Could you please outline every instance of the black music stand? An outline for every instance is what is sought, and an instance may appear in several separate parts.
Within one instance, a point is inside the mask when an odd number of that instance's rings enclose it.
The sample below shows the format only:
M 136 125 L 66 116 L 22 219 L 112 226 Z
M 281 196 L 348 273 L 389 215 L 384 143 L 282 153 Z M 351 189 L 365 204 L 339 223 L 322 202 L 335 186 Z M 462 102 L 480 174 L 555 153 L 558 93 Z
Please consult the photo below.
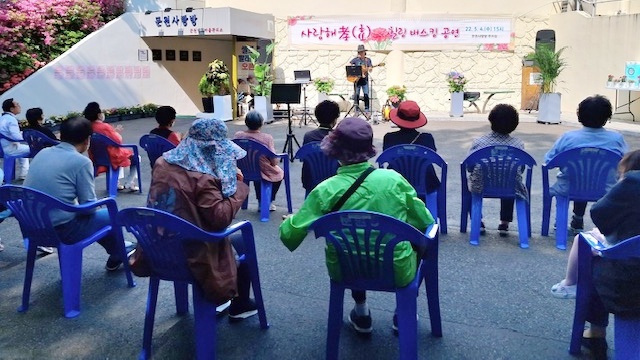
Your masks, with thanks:
M 294 70 L 294 82 L 302 85 L 303 97 L 303 115 L 299 122 L 299 127 L 301 127 L 303 122 L 306 127 L 307 123 L 307 119 L 308 119 L 315 124 L 319 125 L 310 113 L 307 107 L 307 101 L 306 88 L 311 81 L 311 77 L 310 70 Z
M 347 79 L 348 78 L 358 77 L 353 83 L 354 91 L 353 99 L 354 103 L 345 115 L 345 118 L 348 117 L 353 110 L 356 117 L 358 114 L 363 114 L 367 121 L 371 120 L 368 115 L 360 108 L 359 103 L 359 97 L 357 91 L 357 84 L 359 80 L 363 77 L 363 70 L 361 66 L 350 65 L 352 66 L 345 66 Z
M 292 84 L 272 84 L 271 99 L 271 104 L 280 104 L 285 103 L 287 104 L 288 124 L 288 132 L 286 141 L 282 151 L 288 153 L 290 161 L 294 162 L 294 154 L 293 143 L 295 142 L 299 149 L 301 147 L 292 130 L 292 124 L 290 104 L 300 104 L 301 88 L 301 83 L 294 83 Z

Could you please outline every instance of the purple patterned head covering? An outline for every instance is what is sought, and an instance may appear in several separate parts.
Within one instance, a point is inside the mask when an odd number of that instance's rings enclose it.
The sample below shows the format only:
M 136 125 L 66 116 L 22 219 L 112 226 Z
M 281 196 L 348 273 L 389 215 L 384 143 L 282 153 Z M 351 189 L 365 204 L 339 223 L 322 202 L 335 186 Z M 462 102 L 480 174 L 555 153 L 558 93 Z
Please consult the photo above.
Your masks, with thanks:
M 216 119 L 196 119 L 190 128 L 187 137 L 182 140 L 176 148 L 164 153 L 163 157 L 167 162 L 181 167 L 187 170 L 211 175 L 221 180 L 223 197 L 229 197 L 236 192 L 237 179 L 236 172 L 236 160 L 245 157 L 247 152 L 227 138 L 227 127 L 223 121 Z

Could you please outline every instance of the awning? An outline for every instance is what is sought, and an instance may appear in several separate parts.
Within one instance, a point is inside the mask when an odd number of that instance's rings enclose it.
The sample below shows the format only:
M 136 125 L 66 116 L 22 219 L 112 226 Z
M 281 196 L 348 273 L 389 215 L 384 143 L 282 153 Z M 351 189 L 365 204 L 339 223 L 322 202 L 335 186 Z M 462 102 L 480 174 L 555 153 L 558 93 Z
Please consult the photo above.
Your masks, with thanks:
M 224 38 L 228 38 L 233 35 L 259 39 L 275 39 L 275 25 L 274 16 L 270 14 L 261 14 L 228 7 L 221 8 L 206 8 L 168 9 L 135 14 L 139 25 L 139 33 L 141 37 L 176 36 L 200 36 Z

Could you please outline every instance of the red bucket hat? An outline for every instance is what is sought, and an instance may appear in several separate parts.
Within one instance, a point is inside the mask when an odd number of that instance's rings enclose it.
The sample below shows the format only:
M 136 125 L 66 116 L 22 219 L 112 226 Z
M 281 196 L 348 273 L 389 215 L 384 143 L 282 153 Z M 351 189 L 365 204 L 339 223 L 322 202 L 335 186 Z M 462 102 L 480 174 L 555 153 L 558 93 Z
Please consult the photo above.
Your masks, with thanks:
M 425 115 L 421 112 L 420 108 L 415 101 L 408 100 L 400 103 L 397 109 L 392 109 L 389 116 L 391 121 L 397 125 L 402 128 L 415 129 L 423 126 L 427 124 L 427 119 Z

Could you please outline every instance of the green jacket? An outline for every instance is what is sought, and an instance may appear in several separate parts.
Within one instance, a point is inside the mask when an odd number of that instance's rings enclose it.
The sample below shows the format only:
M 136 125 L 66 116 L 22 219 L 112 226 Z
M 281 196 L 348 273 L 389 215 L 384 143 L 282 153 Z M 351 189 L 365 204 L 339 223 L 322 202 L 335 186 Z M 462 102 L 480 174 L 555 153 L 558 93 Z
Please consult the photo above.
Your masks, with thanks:
M 341 210 L 362 210 L 378 212 L 392 216 L 411 225 L 424 232 L 429 225 L 434 223 L 434 219 L 425 206 L 424 202 L 419 199 L 414 188 L 399 174 L 393 170 L 377 169 L 370 174 L 343 206 Z M 338 169 L 337 174 L 321 183 L 309 194 L 298 212 L 284 221 L 280 227 L 280 237 L 285 246 L 292 251 L 296 249 L 306 237 L 309 226 L 318 218 L 330 212 L 333 206 L 360 175 L 364 171 L 371 165 L 367 162 L 343 166 Z M 394 264 L 396 285 L 400 287 L 407 285 L 415 276 L 417 261 L 417 257 L 409 242 L 400 242 L 395 249 Z M 329 274 L 332 279 L 340 279 L 336 256 L 334 248 L 326 248 L 326 262 Z

